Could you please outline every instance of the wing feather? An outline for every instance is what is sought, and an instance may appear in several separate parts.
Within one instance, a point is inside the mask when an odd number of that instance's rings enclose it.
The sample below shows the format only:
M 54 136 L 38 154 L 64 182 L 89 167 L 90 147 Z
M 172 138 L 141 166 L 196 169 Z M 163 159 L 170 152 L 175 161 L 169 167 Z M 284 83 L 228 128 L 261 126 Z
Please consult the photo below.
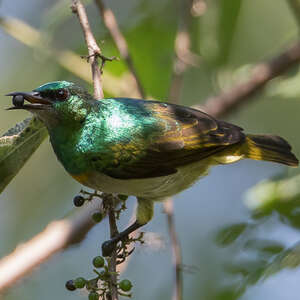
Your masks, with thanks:
M 241 128 L 232 124 L 222 121 L 218 121 L 204 112 L 190 108 L 182 106 L 152 101 L 141 101 L 137 100 L 144 110 L 151 112 L 151 117 L 157 120 L 156 130 L 153 130 L 153 137 L 146 143 L 138 143 L 139 139 L 133 136 L 130 145 L 118 145 L 120 150 L 117 156 L 118 166 L 114 165 L 108 165 L 103 171 L 110 176 L 121 179 L 148 178 L 169 175 L 177 172 L 177 168 L 203 159 L 223 150 L 229 146 L 244 141 L 245 137 Z

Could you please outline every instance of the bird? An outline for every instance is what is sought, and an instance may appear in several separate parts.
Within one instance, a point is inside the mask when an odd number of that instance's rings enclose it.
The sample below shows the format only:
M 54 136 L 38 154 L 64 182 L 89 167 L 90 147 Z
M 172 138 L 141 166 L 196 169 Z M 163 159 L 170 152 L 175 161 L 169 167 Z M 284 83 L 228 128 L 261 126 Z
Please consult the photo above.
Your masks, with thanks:
M 48 131 L 53 149 L 58 159 L 69 174 L 81 184 L 90 188 L 107 193 L 114 193 L 136 196 L 138 203 L 135 222 L 116 236 L 102 244 L 102 254 L 108 257 L 116 244 L 137 229 L 146 224 L 152 219 L 154 203 L 179 193 L 194 184 L 197 180 L 206 175 L 212 166 L 234 163 L 242 159 L 262 160 L 279 163 L 293 167 L 298 166 L 298 160 L 292 152 L 292 148 L 286 140 L 276 135 L 245 134 L 241 127 L 215 118 L 199 110 L 179 105 L 156 101 L 126 98 L 113 98 L 95 99 L 83 88 L 76 84 L 65 81 L 56 81 L 44 84 L 30 92 L 11 92 L 13 106 L 9 110 L 23 109 L 30 112 L 43 122 Z

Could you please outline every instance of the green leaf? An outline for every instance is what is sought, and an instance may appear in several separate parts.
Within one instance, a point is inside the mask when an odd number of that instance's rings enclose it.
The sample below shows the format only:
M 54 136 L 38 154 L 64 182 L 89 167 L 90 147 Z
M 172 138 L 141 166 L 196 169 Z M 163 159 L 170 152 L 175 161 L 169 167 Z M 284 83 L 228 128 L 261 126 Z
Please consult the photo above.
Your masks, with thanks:
M 4 189 L 20 170 L 26 162 L 43 141 L 47 135 L 47 130 L 41 122 L 35 118 L 28 118 L 23 121 L 17 124 L 12 128 L 5 133 L 0 139 L 0 194 Z
M 233 271 L 240 271 L 239 274 L 244 275 L 240 286 L 241 290 L 245 290 L 247 286 L 252 285 L 256 283 L 261 280 L 262 281 L 267 279 L 283 270 L 288 269 L 294 269 L 300 266 L 300 244 L 296 243 L 292 247 L 282 251 L 273 258 L 266 261 L 259 259 L 251 261 L 246 261 L 246 260 L 238 262 L 236 265 L 235 270 L 233 265 L 226 269 L 233 274 Z
M 255 276 L 258 280 L 257 276 L 263 272 L 265 266 L 266 266 L 267 262 L 261 259 L 242 259 L 244 260 L 239 260 L 232 262 L 232 263 L 225 266 L 226 271 L 231 274 L 239 274 L 246 277 L 249 276 L 253 279 L 251 280 L 253 280 Z
M 285 247 L 281 242 L 276 241 L 268 239 L 254 238 L 256 239 L 251 239 L 246 242 L 244 248 L 247 249 L 251 249 L 259 251 L 260 257 L 262 254 L 266 254 L 270 256 L 277 254 L 283 251 Z
M 248 225 L 247 223 L 235 223 L 237 224 L 230 225 L 221 229 L 217 234 L 216 239 L 217 244 L 221 246 L 227 246 L 234 242 L 234 241 L 238 239 L 238 238 L 246 229 Z
M 275 259 L 269 263 L 263 274 L 264 275 L 264 279 L 285 269 L 292 269 L 296 268 L 300 266 L 300 243 L 296 243 L 296 244 L 277 255 Z
M 230 54 L 232 44 L 235 32 L 236 32 L 237 24 L 241 6 L 241 0 L 233 0 L 229 1 L 225 0 L 221 0 L 219 4 L 220 17 L 219 22 L 219 27 L 218 36 L 220 48 L 219 59 L 219 64 L 223 64 L 226 63 Z
M 281 221 L 299 229 L 300 227 L 300 208 L 299 210 L 300 202 L 300 175 L 296 175 L 291 177 L 279 180 L 273 180 L 264 181 L 256 185 L 246 192 L 245 199 L 246 205 L 253 211 L 253 217 L 259 218 L 270 214 L 274 212 L 279 213 Z
M 166 99 L 169 91 L 169 83 L 170 85 L 174 48 L 174 41 L 177 25 L 175 20 L 168 17 L 162 18 L 158 15 L 146 19 L 136 27 L 129 32 L 126 33 L 125 36 L 128 42 L 130 52 L 133 58 L 133 62 L 136 67 L 138 75 L 140 78 L 147 94 L 149 94 L 156 99 Z

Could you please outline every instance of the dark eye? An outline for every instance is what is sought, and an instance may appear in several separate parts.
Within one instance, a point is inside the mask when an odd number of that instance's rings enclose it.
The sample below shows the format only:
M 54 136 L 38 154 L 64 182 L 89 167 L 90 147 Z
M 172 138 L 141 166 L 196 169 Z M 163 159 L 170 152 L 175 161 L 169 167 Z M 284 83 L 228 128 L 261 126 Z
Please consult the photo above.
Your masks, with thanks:
M 61 89 L 57 90 L 55 94 L 55 98 L 58 100 L 64 101 L 65 100 L 69 97 L 69 93 L 67 89 Z

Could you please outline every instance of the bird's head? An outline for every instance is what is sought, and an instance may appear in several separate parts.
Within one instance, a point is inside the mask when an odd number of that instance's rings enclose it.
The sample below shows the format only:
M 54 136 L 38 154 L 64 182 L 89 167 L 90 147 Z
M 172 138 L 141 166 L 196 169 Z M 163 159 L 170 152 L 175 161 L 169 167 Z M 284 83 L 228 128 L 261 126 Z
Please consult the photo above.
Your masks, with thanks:
M 13 107 L 9 108 L 9 110 L 24 109 L 29 111 L 34 114 L 45 123 L 48 128 L 54 126 L 58 123 L 67 122 L 71 124 L 82 123 L 86 117 L 90 109 L 92 100 L 94 101 L 91 95 L 84 89 L 73 83 L 65 81 L 56 81 L 54 82 L 47 83 L 35 89 L 31 92 L 16 92 L 10 93 L 6 96 L 13 96 Z

